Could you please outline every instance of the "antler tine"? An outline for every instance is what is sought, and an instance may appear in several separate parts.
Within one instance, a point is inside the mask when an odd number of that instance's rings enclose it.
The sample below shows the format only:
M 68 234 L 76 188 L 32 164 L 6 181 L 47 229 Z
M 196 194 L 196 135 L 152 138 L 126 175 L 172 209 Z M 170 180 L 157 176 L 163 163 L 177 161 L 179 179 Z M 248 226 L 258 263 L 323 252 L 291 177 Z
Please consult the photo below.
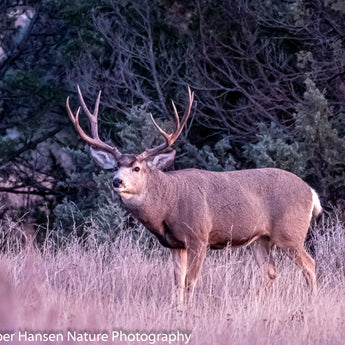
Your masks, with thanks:
M 150 116 L 153 123 L 156 128 L 165 139 L 168 144 L 169 140 L 169 134 L 168 134 L 161 128 L 160 127 L 156 122 L 153 117 L 152 113 L 150 113 Z
M 180 121 L 178 113 L 176 107 L 174 103 L 174 101 L 172 101 L 172 105 L 174 110 L 175 120 L 176 122 L 175 131 L 178 130 L 178 129 L 180 125 Z
M 84 111 L 87 115 L 91 124 L 91 127 L 92 137 L 96 139 L 99 139 L 98 132 L 98 112 L 100 100 L 101 92 L 100 90 L 97 98 L 94 109 L 94 113 L 92 114 L 88 108 L 85 102 L 79 86 L 78 84 L 77 87 L 80 102 Z
M 165 138 L 165 142 L 158 146 L 150 149 L 146 149 L 144 152 L 137 156 L 138 159 L 141 160 L 157 154 L 162 151 L 172 146 L 177 139 L 181 133 L 187 121 L 190 114 L 192 105 L 194 98 L 194 92 L 192 92 L 188 86 L 189 102 L 188 106 L 186 109 L 181 123 L 180 121 L 178 113 L 175 106 L 174 102 L 172 102 L 176 124 L 175 131 L 171 134 L 167 134 L 156 122 L 151 113 L 151 119 L 154 125 L 162 136 Z
M 66 104 L 66 106 L 69 117 L 77 130 L 83 139 L 87 141 L 89 137 L 87 135 L 80 126 L 79 123 L 79 117 L 80 109 L 81 109 L 79 106 L 75 117 L 73 114 L 73 113 L 70 108 L 69 103 L 69 97 L 67 97 Z
M 94 115 L 96 119 L 98 118 L 98 114 L 99 106 L 100 102 L 101 94 L 102 91 L 100 90 L 97 97 L 94 109 Z
M 75 117 L 70 109 L 69 102 L 69 97 L 67 97 L 66 104 L 67 111 L 70 118 L 76 129 L 82 138 L 93 147 L 98 148 L 107 152 L 111 153 L 117 161 L 120 158 L 121 154 L 119 150 L 115 146 L 111 146 L 107 144 L 100 140 L 98 133 L 98 121 L 97 123 L 98 112 L 101 94 L 101 90 L 99 93 L 95 105 L 94 112 L 92 115 L 86 105 L 79 87 L 77 84 L 77 88 L 81 105 L 83 109 L 87 115 L 89 119 L 91 127 L 91 131 L 92 137 L 86 134 L 84 130 L 81 127 L 79 123 L 79 116 L 81 108 L 79 106 Z
M 189 102 L 188 106 L 186 109 L 180 124 L 180 121 L 178 121 L 179 124 L 176 130 L 172 136 L 172 143 L 175 142 L 181 133 L 189 117 L 194 98 L 194 92 L 191 92 L 191 91 L 188 85 Z M 176 116 L 178 117 L 177 111 L 176 110 Z
M 66 100 L 66 106 L 69 117 L 73 124 L 75 125 L 75 122 L 76 120 L 73 114 L 73 113 L 70 108 L 69 103 L 69 95 Z M 80 108 L 80 106 L 77 111 L 77 114 L 79 114 Z
M 80 102 L 83 108 L 83 109 L 89 118 L 90 120 L 93 116 L 93 114 L 91 114 L 91 113 L 86 105 L 86 104 L 84 100 L 83 96 L 80 89 L 79 85 L 77 85 L 77 89 Z

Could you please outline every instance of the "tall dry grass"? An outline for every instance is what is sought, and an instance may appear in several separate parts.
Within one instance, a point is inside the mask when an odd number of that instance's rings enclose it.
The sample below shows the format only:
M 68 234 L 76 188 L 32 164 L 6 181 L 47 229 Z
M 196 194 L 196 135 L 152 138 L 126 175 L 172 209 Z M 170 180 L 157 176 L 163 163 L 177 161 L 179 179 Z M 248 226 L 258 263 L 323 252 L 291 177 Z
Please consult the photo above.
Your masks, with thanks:
M 203 267 L 196 291 L 194 304 L 183 316 L 176 313 L 172 299 L 172 266 L 168 251 L 157 245 L 153 247 L 133 240 L 129 232 L 125 232 L 112 243 L 97 244 L 91 239 L 81 245 L 74 237 L 62 248 L 56 249 L 47 241 L 40 250 L 31 245 L 20 249 L 4 250 L 0 257 L 0 333 L 26 329 L 30 331 L 65 331 L 69 329 L 84 331 L 110 331 L 114 329 L 127 331 L 154 332 L 187 331 L 192 333 L 189 344 L 343 344 L 345 337 L 345 229 L 335 220 L 320 229 L 315 240 L 315 246 L 319 292 L 315 299 L 308 295 L 302 273 L 278 250 L 274 254 L 279 274 L 269 293 L 263 293 L 260 287 L 260 273 L 253 259 L 250 248 L 210 252 Z M 111 343 L 132 344 L 138 342 L 128 341 Z

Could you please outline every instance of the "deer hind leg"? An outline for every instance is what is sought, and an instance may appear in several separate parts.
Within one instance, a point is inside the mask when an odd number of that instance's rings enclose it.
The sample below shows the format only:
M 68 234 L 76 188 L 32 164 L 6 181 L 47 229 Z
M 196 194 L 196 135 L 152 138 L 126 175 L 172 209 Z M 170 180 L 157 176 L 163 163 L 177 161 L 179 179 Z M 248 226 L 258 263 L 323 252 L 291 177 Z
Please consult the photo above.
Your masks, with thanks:
M 191 249 L 190 247 L 187 251 L 187 256 L 188 262 L 186 279 L 187 299 L 187 304 L 191 304 L 193 297 L 195 287 L 197 280 L 197 278 L 203 263 L 206 255 L 206 246 L 201 246 Z
M 253 252 L 255 259 L 263 274 L 263 279 L 264 285 L 266 289 L 270 288 L 277 274 L 275 264 L 272 257 L 271 252 L 272 244 L 268 238 L 262 237 L 255 241 L 252 247 Z
M 174 270 L 175 292 L 175 301 L 177 305 L 177 310 L 182 311 L 184 300 L 184 294 L 186 278 L 187 268 L 187 249 L 171 249 L 171 251 L 173 262 Z
M 317 286 L 315 268 L 315 262 L 312 258 L 306 251 L 304 247 L 297 248 L 288 248 L 286 251 L 282 248 L 285 252 L 297 266 L 301 269 L 304 276 L 306 280 L 307 284 L 313 295 L 317 295 Z

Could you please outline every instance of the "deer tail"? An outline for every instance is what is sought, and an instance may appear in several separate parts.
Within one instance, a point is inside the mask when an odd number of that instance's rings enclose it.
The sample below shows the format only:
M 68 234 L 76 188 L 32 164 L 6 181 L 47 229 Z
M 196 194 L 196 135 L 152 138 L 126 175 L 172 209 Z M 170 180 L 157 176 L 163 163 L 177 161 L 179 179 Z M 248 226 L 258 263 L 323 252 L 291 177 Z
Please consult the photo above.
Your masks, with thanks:
M 310 189 L 312 190 L 312 197 L 313 203 L 312 210 L 312 214 L 315 218 L 317 223 L 319 223 L 321 219 L 323 213 L 323 209 L 322 207 L 318 196 L 314 189 Z

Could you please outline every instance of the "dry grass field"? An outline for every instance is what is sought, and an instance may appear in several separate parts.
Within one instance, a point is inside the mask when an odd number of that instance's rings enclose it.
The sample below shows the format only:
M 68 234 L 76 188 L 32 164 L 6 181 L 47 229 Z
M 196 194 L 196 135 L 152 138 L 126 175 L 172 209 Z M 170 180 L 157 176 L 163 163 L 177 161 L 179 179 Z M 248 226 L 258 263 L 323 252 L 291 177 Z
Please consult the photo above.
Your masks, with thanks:
M 191 334 L 188 344 L 343 344 L 345 337 L 345 229 L 335 220 L 317 231 L 315 248 L 319 294 L 313 299 L 307 293 L 304 278 L 296 267 L 278 251 L 274 253 L 278 267 L 278 277 L 268 293 L 260 289 L 260 274 L 254 261 L 250 248 L 209 252 L 197 286 L 194 304 L 182 316 L 176 313 L 172 299 L 172 265 L 168 251 L 157 245 L 148 247 L 142 240 L 135 242 L 128 231 L 119 236 L 115 242 L 97 245 L 91 239 L 82 245 L 72 238 L 64 247 L 57 250 L 47 242 L 40 250 L 31 246 L 21 249 L 4 250 L 0 257 L 0 343 L 18 344 L 20 339 L 24 344 L 24 338 L 18 338 L 19 331 L 38 334 L 48 333 L 52 338 L 44 344 L 170 344 L 186 344 L 186 338 L 173 339 L 180 332 Z M 69 330 L 87 334 L 104 333 L 109 335 L 108 341 L 92 341 L 88 338 L 68 339 L 65 333 Z M 112 331 L 122 332 L 128 336 L 111 340 Z M 32 342 L 28 337 L 26 343 L 40 344 L 38 337 Z M 63 333 L 63 339 L 54 338 L 54 334 Z M 162 338 L 164 334 L 169 334 L 170 338 Z

